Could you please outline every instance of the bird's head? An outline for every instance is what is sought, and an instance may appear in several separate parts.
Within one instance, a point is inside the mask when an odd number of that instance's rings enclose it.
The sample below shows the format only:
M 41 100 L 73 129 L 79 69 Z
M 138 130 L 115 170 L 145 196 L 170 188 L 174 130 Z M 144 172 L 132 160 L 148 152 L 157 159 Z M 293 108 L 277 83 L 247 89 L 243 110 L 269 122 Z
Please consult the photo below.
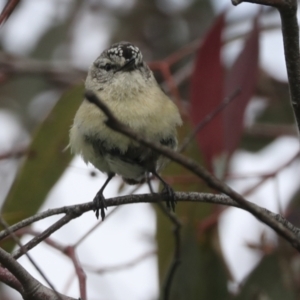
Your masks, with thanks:
M 126 72 L 127 73 L 141 70 L 147 68 L 143 61 L 143 57 L 141 52 L 139 48 L 128 42 L 121 42 L 112 45 L 101 54 L 94 62 L 90 68 L 89 73 L 89 77 L 94 80 L 100 83 L 104 83 L 111 80 L 115 77 L 122 73 Z

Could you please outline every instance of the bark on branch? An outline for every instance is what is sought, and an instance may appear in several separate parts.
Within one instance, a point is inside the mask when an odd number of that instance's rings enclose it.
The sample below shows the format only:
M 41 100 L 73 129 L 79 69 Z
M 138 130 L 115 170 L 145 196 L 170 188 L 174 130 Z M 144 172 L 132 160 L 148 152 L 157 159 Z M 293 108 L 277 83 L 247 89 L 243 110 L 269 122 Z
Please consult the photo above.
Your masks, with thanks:
M 252 3 L 274 7 L 274 8 L 278 9 L 281 18 L 284 49 L 285 59 L 290 90 L 291 102 L 298 128 L 298 134 L 300 131 L 300 61 L 299 38 L 299 32 L 297 16 L 297 0 L 232 0 L 233 5 L 237 5 L 245 2 Z
M 129 137 L 145 146 L 150 148 L 178 163 L 195 174 L 205 182 L 212 188 L 228 196 L 238 203 L 241 207 L 249 212 L 258 219 L 272 228 L 281 236 L 288 241 L 300 252 L 300 238 L 274 219 L 269 216 L 263 208 L 260 208 L 252 203 L 247 201 L 244 197 L 232 189 L 227 185 L 212 175 L 195 161 L 180 154 L 168 148 L 157 143 L 155 143 L 137 134 L 128 127 L 117 120 L 117 119 L 106 105 L 91 91 L 87 91 L 85 95 L 86 99 L 95 105 L 104 112 L 108 119 L 106 121 L 107 126 Z

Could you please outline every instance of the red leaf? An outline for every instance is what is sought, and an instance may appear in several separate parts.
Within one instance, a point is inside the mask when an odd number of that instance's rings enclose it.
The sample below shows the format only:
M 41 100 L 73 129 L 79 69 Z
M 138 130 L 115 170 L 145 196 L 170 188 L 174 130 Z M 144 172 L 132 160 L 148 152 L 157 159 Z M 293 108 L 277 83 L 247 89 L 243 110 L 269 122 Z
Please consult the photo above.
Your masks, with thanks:
M 198 52 L 194 71 L 191 80 L 191 99 L 190 114 L 192 121 L 195 126 L 204 119 L 204 117 L 213 111 L 221 103 L 223 93 L 224 71 L 221 63 L 222 33 L 225 23 L 225 13 L 222 13 L 217 19 L 206 36 Z M 210 169 L 213 170 L 213 157 L 222 152 L 224 148 L 223 133 L 223 123 L 222 116 L 218 115 L 201 130 L 197 135 L 197 141 L 202 151 L 205 161 Z
M 226 150 L 230 156 L 238 146 L 244 127 L 244 113 L 247 105 L 254 93 L 257 79 L 258 69 L 259 47 L 259 31 L 257 18 L 255 18 L 252 30 L 242 50 L 228 74 L 225 83 L 225 96 L 229 95 L 238 88 L 240 88 L 241 92 L 233 102 L 225 110 L 223 115 L 224 121 L 224 129 Z

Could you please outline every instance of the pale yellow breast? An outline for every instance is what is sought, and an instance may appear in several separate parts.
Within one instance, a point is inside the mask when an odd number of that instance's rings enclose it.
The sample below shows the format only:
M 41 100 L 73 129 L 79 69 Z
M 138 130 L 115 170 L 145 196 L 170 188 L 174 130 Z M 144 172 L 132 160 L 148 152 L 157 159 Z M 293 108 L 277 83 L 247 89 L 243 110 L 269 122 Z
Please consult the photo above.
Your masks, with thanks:
M 161 91 L 154 78 L 146 81 L 137 74 L 132 74 L 129 81 L 127 73 L 120 75 L 118 79 L 105 87 L 102 91 L 93 91 L 98 95 L 100 99 L 106 103 L 113 113 L 120 121 L 128 126 L 138 133 L 153 141 L 158 142 L 163 138 L 176 136 L 176 127 L 182 123 L 178 110 L 172 101 Z M 85 100 L 80 107 L 76 114 L 73 127 L 70 134 L 70 143 L 74 152 L 82 155 L 85 160 L 97 164 L 92 148 L 85 145 L 84 136 L 93 136 L 105 141 L 107 146 L 118 147 L 121 152 L 125 152 L 132 141 L 125 136 L 107 127 L 104 123 L 106 117 L 99 108 Z M 98 165 L 103 162 L 101 160 Z

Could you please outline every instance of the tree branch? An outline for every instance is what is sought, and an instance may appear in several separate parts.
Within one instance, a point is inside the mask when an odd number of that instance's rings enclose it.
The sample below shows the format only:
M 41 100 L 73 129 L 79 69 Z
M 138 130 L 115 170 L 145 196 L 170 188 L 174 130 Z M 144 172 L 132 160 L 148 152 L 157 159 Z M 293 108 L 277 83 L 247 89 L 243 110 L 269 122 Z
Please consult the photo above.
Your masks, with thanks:
M 18 290 L 22 295 L 24 300 L 39 300 L 43 299 L 48 300 L 46 299 L 53 300 L 76 300 L 75 298 L 71 298 L 67 296 L 61 294 L 57 295 L 54 291 L 44 286 L 27 272 L 26 269 L 21 266 L 11 255 L 1 248 L 0 249 L 0 263 L 8 269 L 15 277 L 19 281 L 23 288 Z
M 232 94 L 227 97 L 225 97 L 223 101 L 210 113 L 203 118 L 197 125 L 191 133 L 185 138 L 180 146 L 179 145 L 178 152 L 181 152 L 180 153 L 184 151 L 199 132 L 227 107 L 240 93 L 241 91 L 240 89 L 236 89 Z
M 175 275 L 175 273 L 181 261 L 181 256 L 180 258 L 181 250 L 181 228 L 182 226 L 179 220 L 174 213 L 170 212 L 167 208 L 160 203 L 158 203 L 163 213 L 170 219 L 174 226 L 173 228 L 174 238 L 174 252 L 172 262 L 166 275 L 163 285 L 163 299 L 165 300 L 169 300 L 170 298 L 170 294 L 172 282 Z
M 12 13 L 15 9 L 19 3 L 21 1 L 19 0 L 10 0 L 12 1 L 7 1 L 7 2 L 1 13 L 0 18 L 0 24 L 1 24 L 6 20 L 7 20 Z
M 20 241 L 18 237 L 16 236 L 14 232 L 10 231 L 10 229 L 8 225 L 2 217 L 1 215 L 0 217 L 0 224 L 7 230 L 8 230 L 10 235 L 16 243 L 20 248 L 20 251 L 24 253 L 27 257 L 28 259 L 35 268 L 43 278 L 53 291 L 56 295 L 59 300 L 63 300 L 62 299 L 51 282 L 45 274 L 41 269 L 35 262 L 29 254 L 24 250 L 23 246 Z
M 33 248 L 48 237 L 54 232 L 61 228 L 62 226 L 66 224 L 71 220 L 80 216 L 81 214 L 82 213 L 78 214 L 74 213 L 75 214 L 67 214 L 44 231 L 38 236 L 34 238 L 13 253 L 12 256 L 16 259 L 20 258 L 23 254 L 27 252 L 31 249 Z
M 0 281 L 4 283 L 17 291 L 21 294 L 24 292 L 22 285 L 19 281 L 8 269 L 1 267 L 0 268 Z
M 52 81 L 61 85 L 71 85 L 81 80 L 86 76 L 86 72 L 75 68 L 68 64 L 60 62 L 53 63 L 49 62 L 26 58 L 10 55 L 0 52 L 0 64 L 1 72 L 8 76 L 13 75 L 42 76 Z
M 156 254 L 156 251 L 150 251 L 128 262 L 120 264 L 113 266 L 104 267 L 98 268 L 94 266 L 86 265 L 84 265 L 84 266 L 87 271 L 95 273 L 101 275 L 106 273 L 115 272 L 123 270 L 128 269 L 135 266 L 141 262 L 152 256 Z
M 291 102 L 298 127 L 298 131 L 300 132 L 300 61 L 299 38 L 299 32 L 297 16 L 297 0 L 232 0 L 233 5 L 237 5 L 243 2 L 255 3 L 257 4 L 270 6 L 278 9 L 281 18 L 283 39 L 285 58 L 286 65 L 291 97 Z
M 39 213 L 31 217 L 9 227 L 10 231 L 15 231 L 29 225 L 38 220 L 44 219 L 51 216 L 59 214 L 71 214 L 73 219 L 89 211 L 93 211 L 93 202 L 86 203 L 62 207 L 54 209 L 50 209 L 44 212 Z M 241 206 L 238 202 L 225 195 L 218 194 L 191 192 L 175 192 L 175 201 L 182 202 L 208 203 L 236 207 L 248 211 L 245 207 Z M 108 207 L 127 204 L 144 203 L 156 203 L 163 200 L 160 194 L 153 193 L 155 194 L 143 194 L 122 196 L 106 199 L 106 203 Z M 275 222 L 280 222 L 280 227 L 293 234 L 298 238 L 300 238 L 300 229 L 295 226 L 282 216 L 245 200 L 249 204 L 257 210 L 263 211 L 267 216 Z M 0 240 L 9 235 L 9 231 L 5 230 L 0 232 Z
M 192 172 L 204 180 L 207 184 L 207 185 L 216 190 L 227 195 L 239 204 L 243 208 L 252 214 L 261 221 L 272 228 L 281 236 L 288 241 L 300 252 L 300 239 L 292 232 L 288 230 L 280 223 L 268 215 L 264 209 L 260 208 L 252 203 L 247 201 L 238 193 L 233 190 L 227 185 L 215 177 L 193 160 L 173 151 L 170 149 L 157 143 L 151 141 L 134 132 L 128 127 L 118 121 L 107 106 L 91 91 L 87 91 L 85 96 L 87 100 L 95 105 L 104 112 L 108 119 L 105 122 L 107 126 L 137 141 L 143 145 L 152 149 L 176 162 Z
M 79 283 L 79 288 L 80 292 L 81 300 L 87 300 L 86 281 L 86 275 L 77 257 L 75 252 L 75 248 L 71 246 L 70 246 L 65 249 L 65 253 L 70 257 L 74 265 L 76 274 L 77 274 L 78 279 Z
M 9 230 L 13 232 L 30 225 L 37 221 L 41 220 L 54 215 L 63 214 L 75 214 L 83 213 L 87 211 L 91 210 L 92 206 L 91 207 L 90 203 L 86 203 L 84 206 L 79 209 L 75 206 L 67 206 L 55 209 L 50 209 L 44 212 L 38 213 L 15 224 L 9 227 Z M 7 230 L 2 230 L 0 233 L 0 241 L 9 235 L 11 233 Z

